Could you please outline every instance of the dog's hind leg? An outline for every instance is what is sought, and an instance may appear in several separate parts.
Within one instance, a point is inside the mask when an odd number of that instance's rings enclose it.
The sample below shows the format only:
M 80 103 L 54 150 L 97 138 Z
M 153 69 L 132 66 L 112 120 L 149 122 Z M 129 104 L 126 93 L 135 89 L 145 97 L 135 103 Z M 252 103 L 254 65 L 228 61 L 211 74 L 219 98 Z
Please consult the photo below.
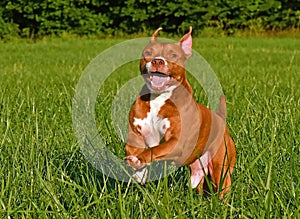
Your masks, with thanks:
M 208 174 L 211 164 L 210 165 L 211 160 L 210 156 L 208 152 L 205 152 L 200 158 L 195 160 L 194 162 L 189 165 L 191 172 L 191 184 L 192 188 L 196 188 L 198 185 L 198 189 L 196 190 L 200 190 L 202 189 L 205 178 L 205 175 L 209 175 Z
M 210 172 L 212 180 L 215 186 L 215 190 L 220 192 L 219 193 L 219 199 L 223 199 L 223 196 L 230 191 L 231 187 L 231 175 L 233 171 L 233 167 L 236 159 L 236 154 L 234 144 L 232 140 L 229 136 L 227 129 L 226 131 L 226 136 L 225 134 L 226 143 L 223 142 L 217 153 L 213 158 L 212 161 L 213 171 Z

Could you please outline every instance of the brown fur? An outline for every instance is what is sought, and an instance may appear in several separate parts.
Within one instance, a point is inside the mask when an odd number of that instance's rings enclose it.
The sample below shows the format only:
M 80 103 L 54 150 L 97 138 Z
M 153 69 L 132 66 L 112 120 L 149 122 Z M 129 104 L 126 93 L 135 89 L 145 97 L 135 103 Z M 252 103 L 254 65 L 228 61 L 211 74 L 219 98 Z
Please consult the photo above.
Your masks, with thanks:
M 132 108 L 129 117 L 129 133 L 126 148 L 127 157 L 125 159 L 129 165 L 136 169 L 140 169 L 151 162 L 159 160 L 171 160 L 180 165 L 190 165 L 192 172 L 195 165 L 195 161 L 207 150 L 212 158 L 209 164 L 209 173 L 216 190 L 220 190 L 220 198 L 230 190 L 231 180 L 230 176 L 232 172 L 236 157 L 236 153 L 234 143 L 229 134 L 225 123 L 226 113 L 226 101 L 224 96 L 220 97 L 220 104 L 219 111 L 215 113 L 195 101 L 192 95 L 192 90 L 186 78 L 184 63 L 189 54 L 184 52 L 181 45 L 191 36 L 191 31 L 183 37 L 177 44 L 163 43 L 158 43 L 156 39 L 159 29 L 153 34 L 150 44 L 145 47 L 140 64 L 141 75 L 148 74 L 145 67 L 146 63 L 151 61 L 151 57 L 146 57 L 151 53 L 158 52 L 161 57 L 170 57 L 170 53 L 175 51 L 178 55 L 176 60 L 168 61 L 168 70 L 163 70 L 161 65 L 152 67 L 158 68 L 152 71 L 164 71 L 164 75 L 169 75 L 176 79 L 174 83 L 178 86 L 173 92 L 171 98 L 165 102 L 158 112 L 159 118 L 169 118 L 170 126 L 165 132 L 163 142 L 154 147 L 147 147 L 143 134 L 139 131 L 140 127 L 133 125 L 135 118 L 145 119 L 150 110 L 151 92 L 147 86 L 144 87 Z M 139 162 L 129 159 L 130 154 L 138 158 Z M 202 189 L 204 181 L 203 179 L 198 186 L 198 192 Z

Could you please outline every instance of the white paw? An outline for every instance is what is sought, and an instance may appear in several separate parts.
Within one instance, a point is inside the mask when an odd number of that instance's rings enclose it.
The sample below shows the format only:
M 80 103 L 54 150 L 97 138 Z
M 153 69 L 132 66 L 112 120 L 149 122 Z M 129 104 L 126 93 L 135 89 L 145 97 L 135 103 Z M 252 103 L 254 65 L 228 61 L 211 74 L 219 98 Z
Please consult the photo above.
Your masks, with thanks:
M 142 185 L 144 185 L 146 183 L 148 176 L 148 170 L 147 168 L 143 168 L 143 169 L 136 171 L 134 175 L 132 176 L 136 181 Z
M 126 157 L 125 156 L 125 160 L 133 163 L 140 163 L 140 161 L 136 156 L 130 155 Z
M 203 176 L 197 175 L 193 175 L 195 176 L 191 176 L 191 186 L 193 189 L 197 187 L 201 180 L 202 180 Z
M 200 182 L 204 180 L 204 176 L 207 175 L 208 175 L 210 162 L 210 157 L 208 152 L 207 152 L 201 156 L 200 159 L 196 159 L 193 163 L 189 165 L 191 170 L 191 184 L 192 188 L 196 188 Z
M 135 156 L 131 155 L 126 157 L 125 158 L 126 163 L 134 169 L 139 169 L 143 167 L 144 165 L 141 164 L 141 161 Z

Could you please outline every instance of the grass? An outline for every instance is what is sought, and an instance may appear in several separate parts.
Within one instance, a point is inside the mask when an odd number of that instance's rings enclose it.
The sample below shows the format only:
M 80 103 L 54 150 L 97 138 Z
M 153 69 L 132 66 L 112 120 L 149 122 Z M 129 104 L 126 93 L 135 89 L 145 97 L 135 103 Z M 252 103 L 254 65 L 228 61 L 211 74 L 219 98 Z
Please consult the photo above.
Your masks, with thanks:
M 167 178 L 141 186 L 117 181 L 107 177 L 93 167 L 82 154 L 72 128 L 72 100 L 76 86 L 81 74 L 90 61 L 103 50 L 121 41 L 120 39 L 109 40 L 77 39 L 40 41 L 36 43 L 27 42 L 5 43 L 0 44 L 0 194 L 0 216 L 4 218 L 196 218 L 300 218 L 300 163 L 299 159 L 300 151 L 300 89 L 300 41 L 294 38 L 231 38 L 213 39 L 194 39 L 194 48 L 209 62 L 219 78 L 227 98 L 227 121 L 231 134 L 235 141 L 237 150 L 237 161 L 233 176 L 232 194 L 227 202 L 219 202 L 216 195 L 209 198 L 202 198 L 186 185 L 188 181 L 188 169 L 183 167 Z M 100 91 L 96 108 L 98 117 L 97 124 L 111 150 L 121 158 L 124 154 L 123 144 L 114 132 L 108 115 L 113 98 L 119 87 L 132 77 L 138 74 L 138 62 L 133 62 L 121 67 L 108 80 L 114 83 L 109 83 Z M 191 80 L 197 99 L 205 101 L 205 95 L 195 81 Z

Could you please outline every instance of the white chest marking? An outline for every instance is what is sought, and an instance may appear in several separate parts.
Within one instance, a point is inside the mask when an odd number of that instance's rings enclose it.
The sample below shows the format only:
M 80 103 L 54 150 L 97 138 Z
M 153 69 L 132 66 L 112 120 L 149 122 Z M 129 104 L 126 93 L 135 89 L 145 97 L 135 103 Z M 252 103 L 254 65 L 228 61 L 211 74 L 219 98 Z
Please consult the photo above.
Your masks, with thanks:
M 169 99 L 171 97 L 173 89 L 176 88 L 171 86 L 168 92 L 161 94 L 157 97 L 154 99 L 150 101 L 150 110 L 147 114 L 147 117 L 143 119 L 137 118 L 135 116 L 133 125 L 140 127 L 139 132 L 143 135 L 145 142 L 146 143 L 148 147 L 153 147 L 158 145 L 163 137 L 166 131 L 170 126 L 170 121 L 166 118 L 162 118 L 158 116 L 158 114 L 161 108 L 165 103 L 165 101 Z

